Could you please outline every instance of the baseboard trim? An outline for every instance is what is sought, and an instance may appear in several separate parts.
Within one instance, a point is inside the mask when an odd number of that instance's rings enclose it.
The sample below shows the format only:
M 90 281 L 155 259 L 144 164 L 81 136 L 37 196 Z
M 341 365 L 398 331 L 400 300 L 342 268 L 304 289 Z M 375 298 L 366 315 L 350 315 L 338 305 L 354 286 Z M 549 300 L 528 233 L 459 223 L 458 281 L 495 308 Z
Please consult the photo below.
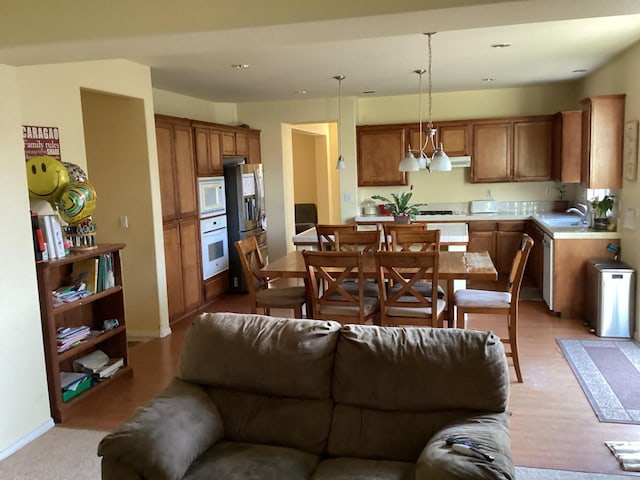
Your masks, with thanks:
M 154 338 L 163 338 L 171 334 L 172 332 L 170 328 L 166 328 L 159 331 L 135 331 L 127 330 L 127 341 L 145 341 Z
M 24 437 L 19 440 L 0 452 L 0 462 L 22 448 L 45 433 L 49 430 L 55 426 L 54 422 L 52 418 L 48 418 L 50 419 L 44 423 Z

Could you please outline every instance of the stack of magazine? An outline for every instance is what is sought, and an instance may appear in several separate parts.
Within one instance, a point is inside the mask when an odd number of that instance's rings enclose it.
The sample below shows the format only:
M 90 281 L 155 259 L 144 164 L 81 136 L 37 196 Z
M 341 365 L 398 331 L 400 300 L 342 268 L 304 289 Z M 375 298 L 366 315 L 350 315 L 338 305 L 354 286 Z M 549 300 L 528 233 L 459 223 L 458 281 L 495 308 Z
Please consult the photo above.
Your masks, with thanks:
M 74 371 L 88 374 L 93 376 L 93 378 L 99 381 L 108 378 L 114 374 L 118 369 L 124 365 L 124 358 L 109 358 L 107 354 L 100 350 L 96 350 L 87 355 L 74 360 L 73 365 Z
M 81 326 L 79 327 L 73 327 L 59 328 L 56 335 L 57 343 L 57 349 L 58 353 L 64 352 L 89 336 L 91 332 L 89 326 Z

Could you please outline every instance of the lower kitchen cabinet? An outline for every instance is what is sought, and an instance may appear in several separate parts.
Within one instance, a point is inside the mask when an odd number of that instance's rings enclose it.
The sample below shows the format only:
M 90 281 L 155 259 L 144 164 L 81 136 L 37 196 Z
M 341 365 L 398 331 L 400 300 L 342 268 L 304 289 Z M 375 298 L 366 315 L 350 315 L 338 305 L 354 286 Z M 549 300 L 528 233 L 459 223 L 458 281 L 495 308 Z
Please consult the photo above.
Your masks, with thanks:
M 203 300 L 202 273 L 200 263 L 200 246 L 199 223 L 197 218 L 192 218 L 171 222 L 165 222 L 164 227 L 164 241 L 169 317 L 170 323 L 177 321 L 193 311 L 201 305 Z
M 499 274 L 509 274 L 516 251 L 519 248 L 522 235 L 525 231 L 526 221 L 522 220 L 488 221 L 469 221 L 469 238 L 468 251 L 488 251 Z
M 467 250 L 473 252 L 487 251 L 491 257 L 495 265 L 496 262 L 496 251 L 497 249 L 496 242 L 497 222 L 493 221 L 472 221 L 468 223 L 469 239 Z
M 535 286 L 542 292 L 543 286 L 543 275 L 544 271 L 543 267 L 544 255 L 544 249 L 543 245 L 544 233 L 540 227 L 534 221 L 529 221 L 527 224 L 526 230 L 533 240 L 534 241 L 526 267 L 525 274 L 533 281 Z

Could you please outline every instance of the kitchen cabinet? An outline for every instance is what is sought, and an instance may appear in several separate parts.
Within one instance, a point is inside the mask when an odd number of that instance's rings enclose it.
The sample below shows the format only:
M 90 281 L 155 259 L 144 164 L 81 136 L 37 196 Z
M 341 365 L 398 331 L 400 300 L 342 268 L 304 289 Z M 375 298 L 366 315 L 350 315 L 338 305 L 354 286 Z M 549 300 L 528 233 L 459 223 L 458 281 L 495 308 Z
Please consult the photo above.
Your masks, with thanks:
M 195 123 L 193 125 L 193 133 L 195 144 L 196 172 L 198 176 L 214 176 L 223 174 L 223 164 L 222 159 L 223 155 L 222 144 L 222 131 Z
M 471 174 L 471 183 L 479 183 L 515 182 L 522 181 L 543 181 L 551 179 L 552 142 L 552 116 L 540 116 L 487 120 L 480 120 L 472 122 L 473 140 L 473 158 Z
M 495 265 L 496 261 L 497 242 L 496 244 L 497 221 L 488 221 L 480 220 L 478 221 L 470 221 L 468 224 L 469 242 L 467 248 L 468 251 L 477 252 L 487 251 Z
M 434 123 L 434 128 L 436 128 L 436 134 L 434 142 L 437 147 L 442 142 L 444 150 L 448 156 L 466 156 L 471 155 L 471 136 L 469 123 L 465 121 L 452 121 L 450 122 L 444 122 Z M 412 125 L 408 127 L 408 139 L 409 143 L 414 151 L 420 149 L 420 139 L 423 145 L 426 140 L 424 129 L 427 125 L 423 122 L 423 132 L 421 138 L 419 125 Z M 425 152 L 431 157 L 433 153 L 433 149 L 429 145 Z
M 201 257 L 200 248 L 199 221 L 195 218 L 167 222 L 163 225 L 164 237 L 165 261 L 169 316 L 170 324 L 182 318 L 187 314 L 192 312 L 202 304 L 203 300 L 202 273 L 200 262 Z
M 191 121 L 187 119 L 182 119 L 156 115 L 156 132 L 157 148 L 160 178 L 160 191 L 163 221 L 174 220 L 179 218 L 197 215 L 194 151 L 192 136 Z
M 544 232 L 535 222 L 531 220 L 527 222 L 526 230 L 530 237 L 531 236 L 534 241 L 526 267 L 525 274 L 533 281 L 535 286 L 541 291 L 543 287 L 543 269 L 544 253 L 543 246 Z
M 585 188 L 598 189 L 613 189 L 622 188 L 623 154 L 623 136 L 625 105 L 625 94 L 588 97 L 582 101 L 582 161 L 581 182 Z
M 582 110 L 575 110 L 573 111 L 564 111 L 556 113 L 553 117 L 552 164 L 552 176 L 553 180 L 563 183 L 580 183 L 581 179 L 582 126 Z
M 246 156 L 249 154 L 248 133 L 245 129 L 226 129 L 222 131 L 223 155 L 236 156 Z
M 406 172 L 400 172 L 398 168 L 400 161 L 405 155 L 406 128 L 402 125 L 398 126 L 381 125 L 381 126 L 356 126 L 357 142 L 357 158 L 358 186 L 408 185 Z
M 56 422 L 62 422 L 77 412 L 86 407 L 85 399 L 100 394 L 104 387 L 119 379 L 131 377 L 133 371 L 128 361 L 125 310 L 120 251 L 124 248 L 124 244 L 100 244 L 95 249 L 79 252 L 74 252 L 60 259 L 41 262 L 36 265 L 45 359 L 51 414 Z M 114 281 L 114 286 L 69 303 L 54 304 L 52 292 L 60 287 L 68 285 L 75 263 L 94 260 L 97 266 L 101 255 L 110 255 Z M 99 349 L 111 358 L 122 358 L 124 365 L 111 376 L 103 380 L 71 399 L 63 398 L 61 379 L 61 372 L 73 372 L 73 361 L 88 354 Z M 88 326 L 93 331 L 103 331 L 98 335 L 89 337 L 67 350 L 58 353 L 57 336 L 57 328 Z M 119 326 L 105 331 L 104 320 L 117 319 Z
M 523 233 L 525 233 L 526 221 L 514 220 L 510 221 L 502 221 L 498 222 L 498 226 L 496 234 L 496 247 L 495 264 L 499 274 L 503 274 L 508 275 L 511 270 L 516 251 L 520 248 Z
M 261 162 L 260 132 L 255 130 L 251 130 L 248 134 L 248 152 L 247 163 L 252 164 L 260 164 Z

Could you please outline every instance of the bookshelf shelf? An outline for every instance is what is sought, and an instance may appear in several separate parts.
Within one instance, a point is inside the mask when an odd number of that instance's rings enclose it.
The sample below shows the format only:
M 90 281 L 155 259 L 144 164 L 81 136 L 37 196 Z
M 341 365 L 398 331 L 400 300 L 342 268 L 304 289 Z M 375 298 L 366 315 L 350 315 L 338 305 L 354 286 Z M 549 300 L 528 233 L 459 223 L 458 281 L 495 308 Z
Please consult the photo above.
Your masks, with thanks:
M 57 423 L 62 422 L 77 410 L 82 408 L 82 402 L 87 398 L 101 391 L 103 387 L 119 379 L 132 376 L 132 370 L 128 363 L 124 301 L 124 292 L 122 284 L 121 251 L 125 244 L 103 244 L 94 249 L 78 252 L 74 252 L 60 259 L 36 263 L 38 282 L 42 327 L 51 413 Z M 60 378 L 60 371 L 73 371 L 73 361 L 98 349 L 102 350 L 111 358 L 123 358 L 125 364 L 113 376 L 103 380 L 67 402 L 63 402 Z M 110 263 L 115 285 L 76 301 L 54 306 L 52 291 L 69 284 L 75 263 L 110 255 Z M 61 353 L 57 351 L 57 328 L 87 326 L 92 330 L 103 330 L 104 319 L 118 319 L 119 326 L 94 337 L 82 341 L 77 345 Z

